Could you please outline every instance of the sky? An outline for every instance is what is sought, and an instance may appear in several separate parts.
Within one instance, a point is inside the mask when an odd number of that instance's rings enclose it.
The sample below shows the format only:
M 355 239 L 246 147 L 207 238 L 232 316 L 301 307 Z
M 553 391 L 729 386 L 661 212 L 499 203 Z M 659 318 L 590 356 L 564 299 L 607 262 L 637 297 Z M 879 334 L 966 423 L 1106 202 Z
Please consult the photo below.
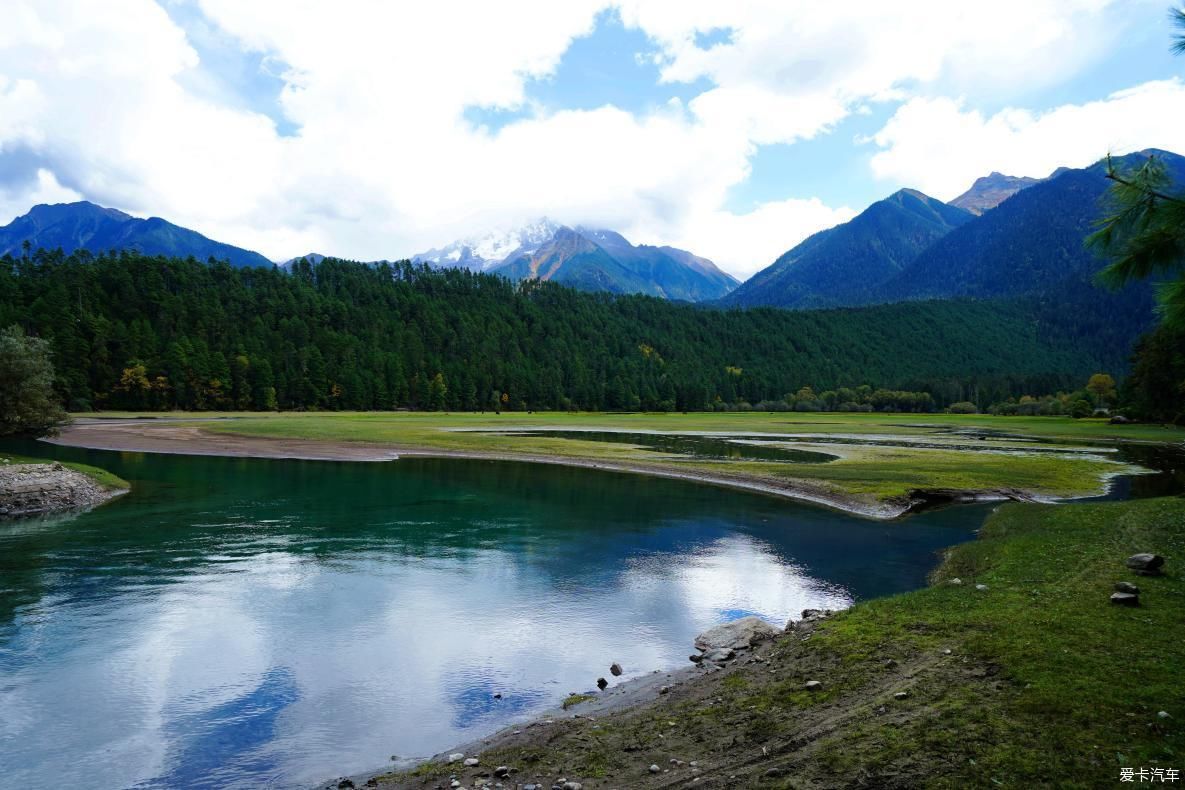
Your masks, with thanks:
M 86 199 L 139 216 L 158 216 L 278 260 L 314 252 L 364 260 L 393 259 L 536 219 L 610 227 L 637 243 L 670 244 L 703 255 L 743 280 L 811 233 L 849 219 L 872 202 L 906 186 L 949 201 L 990 171 L 1041 178 L 1060 166 L 1083 167 L 1105 155 L 1158 147 L 1185 153 L 1185 59 L 1170 54 L 1169 0 L 1000 0 L 990 3 L 911 0 L 828 3 L 788 0 L 470 0 L 390 3 L 383 0 L 5 0 L 0 37 L 0 225 L 38 204 Z

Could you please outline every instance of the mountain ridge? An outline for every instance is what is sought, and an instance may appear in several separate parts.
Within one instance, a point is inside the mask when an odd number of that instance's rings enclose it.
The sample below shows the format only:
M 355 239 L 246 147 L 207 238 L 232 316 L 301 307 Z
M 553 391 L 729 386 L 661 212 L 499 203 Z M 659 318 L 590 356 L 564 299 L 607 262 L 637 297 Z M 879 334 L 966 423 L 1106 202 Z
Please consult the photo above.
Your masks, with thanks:
M 101 206 L 88 201 L 78 201 L 71 203 L 37 204 L 26 213 L 0 229 L 0 254 L 21 254 L 27 241 L 32 249 L 61 249 L 67 253 L 85 249 L 95 254 L 115 250 L 133 250 L 149 255 L 225 260 L 238 267 L 273 267 L 273 262 L 256 252 L 213 240 L 196 231 L 176 225 L 159 217 L 137 218 L 118 210 Z

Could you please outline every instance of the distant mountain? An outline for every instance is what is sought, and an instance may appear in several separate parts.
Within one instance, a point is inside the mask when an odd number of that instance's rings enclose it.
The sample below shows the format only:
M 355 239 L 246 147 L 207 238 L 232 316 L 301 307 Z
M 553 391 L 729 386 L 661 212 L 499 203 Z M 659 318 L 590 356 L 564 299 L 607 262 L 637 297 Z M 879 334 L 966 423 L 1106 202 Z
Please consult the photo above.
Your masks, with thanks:
M 1053 176 L 1022 191 L 985 214 L 936 241 L 880 290 L 876 302 L 890 302 L 911 299 L 969 297 L 985 298 L 1054 292 L 1069 280 L 1090 281 L 1105 262 L 1084 246 L 1084 240 L 1093 230 L 1103 210 L 1102 201 L 1109 184 L 1103 162 L 1081 169 L 1062 168 Z M 1118 168 L 1129 167 L 1153 154 L 1162 158 L 1178 184 L 1185 183 L 1185 158 L 1168 152 L 1150 150 L 1114 159 Z
M 291 258 L 281 262 L 277 265 L 284 269 L 289 269 L 297 260 L 305 259 L 311 264 L 315 265 L 320 263 L 328 257 L 319 253 L 308 253 L 308 254 Z
M 644 294 L 685 301 L 703 301 L 717 299 L 736 287 L 737 281 L 706 259 L 675 248 L 632 244 L 620 234 L 610 230 L 585 227 L 571 228 L 543 219 L 520 228 L 467 240 L 413 256 L 412 260 L 439 267 L 448 266 L 492 272 L 514 280 L 533 279 L 550 280 L 583 290 Z
M 482 236 L 459 240 L 449 245 L 412 256 L 413 261 L 439 267 L 444 266 L 465 268 L 476 271 L 487 271 L 506 262 L 513 257 L 531 254 L 544 244 L 552 239 L 561 226 L 544 217 L 532 223 L 506 231 L 492 232 Z
M 961 208 L 975 215 L 981 215 L 987 210 L 994 208 L 1009 197 L 1024 189 L 1040 182 L 1042 179 L 1009 176 L 993 171 L 990 175 L 978 178 L 968 190 L 953 200 L 949 201 L 949 205 Z
M 20 255 L 27 240 L 33 249 L 62 249 L 68 253 L 81 249 L 96 253 L 114 250 L 134 250 L 145 254 L 195 258 L 203 262 L 212 257 L 242 267 L 272 267 L 274 263 L 258 253 L 212 240 L 195 231 L 178 226 L 158 217 L 138 219 L 119 211 L 84 201 L 68 204 L 38 205 L 8 225 L 0 228 L 0 254 Z
M 937 240 L 974 218 L 971 213 L 910 189 L 904 189 L 876 203 L 848 222 L 815 234 L 781 256 L 769 267 L 759 272 L 721 301 L 728 306 L 768 306 L 804 308 L 856 305 L 875 301 L 880 287 L 912 262 L 917 255 Z

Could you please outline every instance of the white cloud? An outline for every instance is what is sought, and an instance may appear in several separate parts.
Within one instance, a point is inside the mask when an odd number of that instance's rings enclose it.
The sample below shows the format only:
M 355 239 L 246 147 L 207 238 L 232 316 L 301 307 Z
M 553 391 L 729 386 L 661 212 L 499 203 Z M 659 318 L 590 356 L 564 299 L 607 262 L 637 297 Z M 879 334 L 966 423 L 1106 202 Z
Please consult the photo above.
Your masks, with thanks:
M 1185 151 L 1185 84 L 1175 79 L 1147 83 L 1083 105 L 1065 105 L 1040 114 L 1021 109 L 1005 109 L 989 117 L 950 98 L 914 99 L 903 105 L 873 139 L 882 149 L 871 158 L 875 175 L 908 183 L 940 199 L 948 200 L 965 191 L 976 178 L 994 170 L 1017 176 L 1045 177 L 1059 166 L 1084 167 L 1111 153 L 1125 153 L 1151 147 Z
M 1116 3 L 1105 0 L 1029 0 L 1005 5 L 934 2 L 844 5 L 768 0 L 740 3 L 633 0 L 395 3 L 366 0 L 328 4 L 309 0 L 167 0 L 171 3 L 199 2 L 207 25 L 271 63 L 285 63 L 280 108 L 300 131 L 283 137 L 270 117 L 186 86 L 200 85 L 201 58 L 175 20 L 151 0 L 122 0 L 100 7 L 85 0 L 8 0 L 0 33 L 0 157 L 12 150 L 28 151 L 60 188 L 137 214 L 157 214 L 278 259 L 314 250 L 362 258 L 397 257 L 494 225 L 546 214 L 562 221 L 609 224 L 650 243 L 678 243 L 740 275 L 752 272 L 813 231 L 851 215 L 849 208 L 825 206 L 794 182 L 785 184 L 785 197 L 740 216 L 725 209 L 730 193 L 750 176 L 749 160 L 758 145 L 809 140 L 872 101 L 899 101 L 937 90 L 975 96 L 1064 79 L 1105 50 L 1115 30 Z M 493 133 L 464 120 L 468 106 L 514 109 L 527 105 L 526 84 L 553 74 L 572 41 L 591 32 L 600 11 L 616 7 L 624 23 L 645 32 L 667 83 L 707 80 L 699 96 L 636 114 L 612 107 L 578 112 L 546 107 Z M 718 29 L 732 31 L 728 41 L 701 49 L 695 36 Z M 25 178 L 25 198 L 49 188 Z M 12 192 L 1 209 L 22 197 Z

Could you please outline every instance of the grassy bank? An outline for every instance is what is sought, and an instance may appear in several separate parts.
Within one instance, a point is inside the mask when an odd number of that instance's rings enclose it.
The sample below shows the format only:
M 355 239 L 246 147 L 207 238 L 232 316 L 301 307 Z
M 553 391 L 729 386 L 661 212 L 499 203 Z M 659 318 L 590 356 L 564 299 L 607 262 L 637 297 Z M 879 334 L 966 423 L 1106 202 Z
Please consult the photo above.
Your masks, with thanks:
M 83 474 L 89 477 L 97 484 L 107 490 L 113 491 L 130 489 L 130 483 L 107 470 L 81 463 L 63 461 L 59 462 L 51 459 L 37 458 L 7 453 L 2 453 L 0 457 L 0 464 L 43 464 L 60 463 L 65 467 Z
M 684 683 L 650 704 L 596 718 L 567 718 L 502 737 L 481 758 L 483 766 L 515 766 L 517 782 L 543 781 L 543 787 L 561 776 L 595 787 L 680 786 L 698 776 L 696 787 L 770 786 L 775 787 L 1105 787 L 1119 784 L 1120 768 L 1185 768 L 1185 551 L 1185 499 L 1178 498 L 1068 506 L 1007 504 L 991 516 L 979 540 L 953 549 L 928 589 L 858 605 L 808 631 L 793 632 L 759 650 L 760 656 Z M 381 777 L 384 786 L 433 787 L 458 772 L 467 785 L 478 771 L 429 763 L 413 773 Z M 1124 567 L 1124 558 L 1141 550 L 1165 555 L 1167 574 L 1157 578 L 1136 577 Z M 1140 608 L 1115 607 L 1107 602 L 1114 582 L 1136 582 L 1142 591 Z M 823 691 L 804 691 L 806 680 L 821 680 Z
M 746 480 L 774 488 L 811 490 L 845 496 L 870 505 L 901 500 L 916 490 L 954 490 L 976 492 L 1018 490 L 1038 496 L 1061 497 L 1100 493 L 1106 476 L 1130 470 L 1107 454 L 1037 453 L 1025 439 L 1043 439 L 1068 446 L 1078 442 L 1185 441 L 1185 431 L 1153 425 L 1110 426 L 1106 421 L 1059 418 L 1008 418 L 979 415 L 808 414 L 792 413 L 662 414 L 513 413 L 491 414 L 393 413 L 243 413 L 230 416 L 235 420 L 193 422 L 207 435 L 229 434 L 264 438 L 378 444 L 410 452 L 572 460 L 713 477 L 719 480 Z M 709 460 L 675 456 L 628 445 L 548 437 L 507 436 L 490 431 L 547 427 L 676 433 L 703 432 L 730 434 L 747 432 L 784 435 L 789 446 L 837 455 L 834 462 L 786 464 L 747 460 Z M 986 431 L 1014 435 L 967 438 L 960 431 Z M 888 438 L 934 446 L 892 446 L 877 443 Z M 198 415 L 158 415 L 175 421 Z

